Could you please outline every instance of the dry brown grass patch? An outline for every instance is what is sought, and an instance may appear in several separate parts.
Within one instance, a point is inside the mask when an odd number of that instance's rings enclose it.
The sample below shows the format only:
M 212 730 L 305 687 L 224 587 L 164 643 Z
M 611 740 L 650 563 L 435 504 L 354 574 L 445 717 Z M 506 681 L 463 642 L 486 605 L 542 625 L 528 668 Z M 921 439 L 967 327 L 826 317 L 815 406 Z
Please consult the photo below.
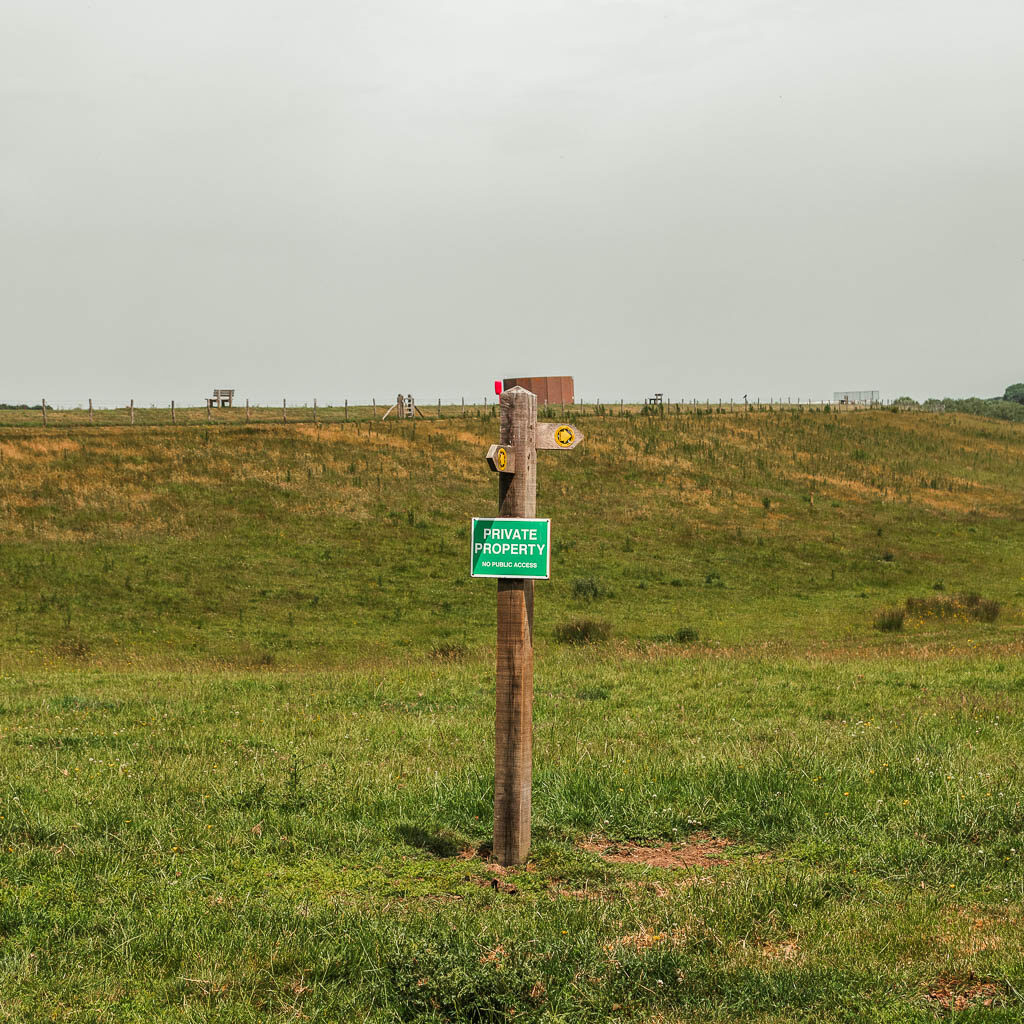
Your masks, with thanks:
M 613 953 L 620 949 L 627 949 L 639 952 L 661 945 L 675 943 L 676 935 L 665 932 L 649 931 L 642 927 L 639 931 L 618 938 L 605 943 L 604 948 L 606 952 Z
M 500 968 L 502 960 L 506 953 L 504 944 L 500 944 L 483 954 L 479 959 L 480 964 L 493 964 Z
M 763 959 L 772 962 L 792 963 L 801 959 L 801 952 L 796 940 L 785 940 L 780 942 L 766 943 L 760 947 L 760 954 Z
M 974 1006 L 991 1007 L 1001 1005 L 1006 995 L 1006 989 L 1003 983 L 982 981 L 973 972 L 964 977 L 941 976 L 929 987 L 926 996 L 929 1001 L 945 1010 L 959 1012 Z
M 564 898 L 587 902 L 599 902 L 613 898 L 610 893 L 590 889 L 586 887 L 579 889 L 569 889 L 555 882 L 550 882 L 548 888 L 550 899 Z
M 683 843 L 666 843 L 655 845 L 643 845 L 628 841 L 589 840 L 582 843 L 582 848 L 612 863 L 633 864 L 667 869 L 713 867 L 727 863 L 720 853 L 732 845 L 730 840 L 704 833 L 696 833 Z
M 1024 925 L 1024 920 L 1012 914 L 992 913 L 969 908 L 960 908 L 949 911 L 937 938 L 943 947 L 956 949 L 962 956 L 969 957 L 976 954 L 998 950 L 1004 946 L 1005 935 L 1019 932 Z

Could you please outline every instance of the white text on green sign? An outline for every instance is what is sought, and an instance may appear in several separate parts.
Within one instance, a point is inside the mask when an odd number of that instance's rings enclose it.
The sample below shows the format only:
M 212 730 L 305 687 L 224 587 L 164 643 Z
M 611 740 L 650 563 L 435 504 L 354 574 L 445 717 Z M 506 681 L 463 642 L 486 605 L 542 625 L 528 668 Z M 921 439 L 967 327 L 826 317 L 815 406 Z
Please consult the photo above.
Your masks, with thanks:
M 474 518 L 472 522 L 471 541 L 471 577 L 546 579 L 550 577 L 550 519 L 495 518 Z

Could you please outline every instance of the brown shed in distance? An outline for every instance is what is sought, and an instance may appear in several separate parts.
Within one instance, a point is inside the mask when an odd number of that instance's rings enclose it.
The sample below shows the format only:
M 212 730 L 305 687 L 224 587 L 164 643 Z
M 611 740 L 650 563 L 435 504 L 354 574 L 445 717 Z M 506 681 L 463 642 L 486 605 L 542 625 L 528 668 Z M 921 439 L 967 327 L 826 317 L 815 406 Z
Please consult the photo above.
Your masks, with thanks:
M 571 405 L 574 401 L 574 384 L 572 376 L 549 376 L 545 377 L 531 377 L 507 378 L 503 380 L 503 390 L 518 386 L 522 387 L 536 395 L 539 406 L 547 404 L 560 404 Z

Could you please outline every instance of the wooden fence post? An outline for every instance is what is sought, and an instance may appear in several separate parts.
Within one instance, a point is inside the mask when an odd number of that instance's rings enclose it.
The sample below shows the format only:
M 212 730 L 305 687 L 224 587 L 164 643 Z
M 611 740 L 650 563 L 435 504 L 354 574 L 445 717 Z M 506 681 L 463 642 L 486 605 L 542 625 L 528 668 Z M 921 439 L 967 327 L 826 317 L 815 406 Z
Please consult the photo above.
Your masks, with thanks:
M 534 578 L 548 578 L 546 574 L 513 570 L 515 577 L 500 576 L 500 571 L 513 563 L 498 563 L 491 572 L 472 571 L 473 575 L 497 576 L 497 646 L 495 724 L 495 768 L 493 857 L 502 865 L 522 864 L 529 853 L 531 833 Z M 581 431 L 560 421 L 537 423 L 537 396 L 518 385 L 499 396 L 500 444 L 491 446 L 485 456 L 492 470 L 499 474 L 499 500 L 498 521 L 536 518 L 537 450 L 572 450 L 584 439 Z M 473 551 L 486 548 L 474 538 Z
M 313 400 L 313 422 L 317 424 L 317 401 L 315 397 Z
M 90 397 L 89 402 L 89 419 L 91 425 L 93 422 L 93 401 Z
M 247 423 L 251 422 L 250 403 L 248 397 L 246 400 L 246 421 Z
M 523 863 L 529 851 L 531 834 L 534 581 L 522 579 L 499 579 L 497 585 L 497 661 L 494 821 L 493 855 L 503 865 Z M 499 475 L 499 516 L 505 518 L 533 518 L 536 514 L 536 450 L 537 402 L 535 394 L 516 386 L 500 395 L 500 443 L 516 451 L 516 473 Z
M 46 401 L 44 397 L 41 402 L 42 416 L 42 423 L 44 427 L 47 425 L 47 418 Z
M 176 416 L 175 403 L 173 399 L 170 406 L 171 414 L 171 419 L 172 425 L 176 424 Z
M 129 408 L 130 414 L 130 424 L 133 425 L 135 424 L 135 420 L 134 399 L 131 399 Z
M 210 422 L 212 421 L 212 402 L 208 400 L 207 403 L 207 421 Z
M 282 422 L 287 422 L 286 407 L 286 399 L 282 399 Z
M 346 397 L 344 404 L 344 412 L 345 420 L 347 421 L 349 417 L 348 404 L 348 400 Z
M 375 398 L 372 398 L 372 413 L 374 420 L 376 417 L 376 403 Z

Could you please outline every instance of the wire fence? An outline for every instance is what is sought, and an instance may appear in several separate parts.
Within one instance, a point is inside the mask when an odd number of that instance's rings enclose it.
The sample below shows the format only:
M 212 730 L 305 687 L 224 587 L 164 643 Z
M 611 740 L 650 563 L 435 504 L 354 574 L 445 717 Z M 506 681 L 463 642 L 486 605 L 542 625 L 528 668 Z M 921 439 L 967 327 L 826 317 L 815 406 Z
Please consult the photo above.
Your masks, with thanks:
M 53 405 L 43 399 L 38 405 L 0 405 L 0 427 L 145 426 L 232 425 L 283 423 L 329 423 L 389 420 L 474 418 L 497 415 L 497 399 L 486 395 L 479 403 L 438 399 L 430 404 L 414 403 L 405 396 L 405 402 L 388 404 L 372 399 L 359 403 L 344 401 L 323 403 L 315 399 L 306 405 L 257 403 L 247 399 L 223 404 L 184 406 L 172 401 L 164 405 L 138 405 L 132 399 L 123 405 L 101 405 L 90 400 L 77 406 Z M 877 409 L 910 409 L 910 405 L 881 400 L 862 402 L 806 399 L 799 397 L 675 399 L 662 395 L 640 401 L 620 399 L 608 402 L 597 398 L 592 403 L 579 399 L 569 404 L 541 406 L 546 417 L 571 416 L 670 416 L 704 414 L 795 412 L 841 413 Z

